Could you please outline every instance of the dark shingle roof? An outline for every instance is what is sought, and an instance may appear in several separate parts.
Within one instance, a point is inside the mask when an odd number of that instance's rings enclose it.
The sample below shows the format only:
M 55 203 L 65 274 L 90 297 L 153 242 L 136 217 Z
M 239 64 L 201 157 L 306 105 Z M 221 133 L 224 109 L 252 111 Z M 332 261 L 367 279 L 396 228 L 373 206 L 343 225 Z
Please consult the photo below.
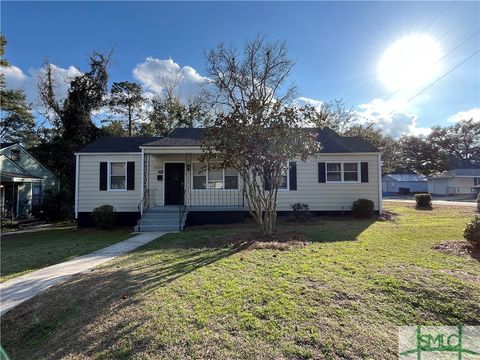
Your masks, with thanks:
M 140 145 L 151 142 L 155 140 L 159 139 L 159 137 L 103 137 L 96 140 L 92 143 L 84 147 L 78 151 L 78 153 L 115 152 L 141 152 Z
M 107 137 L 98 139 L 93 143 L 80 150 L 79 152 L 140 152 L 139 145 L 155 147 L 156 146 L 164 147 L 177 146 L 199 146 L 205 129 L 199 128 L 177 128 L 167 137 L 161 138 L 135 137 L 131 138 L 119 137 Z M 322 153 L 340 153 L 363 152 L 379 152 L 379 150 L 367 141 L 358 137 L 343 137 L 339 135 L 331 129 L 326 128 L 321 130 L 315 129 L 309 129 L 308 131 L 318 132 L 318 139 L 322 146 Z
M 16 143 L 3 143 L 3 141 L 0 145 L 1 150 L 2 149 L 13 145 Z

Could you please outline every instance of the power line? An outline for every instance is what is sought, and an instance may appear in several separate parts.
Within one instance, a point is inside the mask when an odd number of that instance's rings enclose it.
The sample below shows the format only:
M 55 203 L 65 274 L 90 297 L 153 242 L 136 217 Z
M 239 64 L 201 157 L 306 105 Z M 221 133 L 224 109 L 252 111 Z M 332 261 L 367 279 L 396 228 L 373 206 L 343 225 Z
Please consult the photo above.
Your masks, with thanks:
M 449 55 L 459 48 L 461 46 L 479 33 L 480 33 L 480 30 L 477 30 L 476 32 L 471 35 L 467 38 L 460 42 L 459 44 L 449 51 L 444 55 L 438 59 L 436 60 L 434 64 L 436 64 L 447 57 Z M 395 95 L 403 89 L 404 87 L 402 86 L 385 98 L 385 101 L 389 100 L 391 97 Z
M 423 89 L 412 97 L 407 100 L 404 104 L 405 104 L 416 98 L 416 97 L 420 95 L 438 82 L 456 69 L 480 52 L 480 48 L 459 63 L 444 74 L 440 77 L 438 78 Z M 390 115 L 394 113 L 399 109 L 397 108 L 389 113 L 388 115 Z

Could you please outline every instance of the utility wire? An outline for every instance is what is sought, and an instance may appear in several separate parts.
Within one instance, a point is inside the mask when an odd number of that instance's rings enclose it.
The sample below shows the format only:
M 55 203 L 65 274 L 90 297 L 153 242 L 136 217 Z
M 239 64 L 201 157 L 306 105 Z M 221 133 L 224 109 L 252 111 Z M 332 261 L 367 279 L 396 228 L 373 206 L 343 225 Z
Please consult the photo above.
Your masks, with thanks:
M 480 52 L 480 48 L 473 53 L 445 73 L 427 86 L 419 92 L 407 100 L 404 104 L 405 104 L 416 98 L 438 82 L 456 69 Z M 387 116 L 392 114 L 396 112 L 398 108 L 389 113 Z
M 436 64 L 447 57 L 449 55 L 459 48 L 461 46 L 479 33 L 480 33 L 480 30 L 477 30 L 477 31 L 465 39 L 452 49 L 449 51 L 444 55 L 438 59 L 436 60 L 434 64 Z M 395 95 L 403 89 L 403 87 L 400 87 L 395 91 L 385 98 L 385 101 L 389 100 L 391 97 Z

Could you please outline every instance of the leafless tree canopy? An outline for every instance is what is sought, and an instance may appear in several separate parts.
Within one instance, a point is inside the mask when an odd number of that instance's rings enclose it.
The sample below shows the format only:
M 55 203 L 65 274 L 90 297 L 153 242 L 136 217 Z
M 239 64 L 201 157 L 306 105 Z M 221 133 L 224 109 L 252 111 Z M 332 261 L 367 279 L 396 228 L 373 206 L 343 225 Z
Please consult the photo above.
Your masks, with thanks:
M 217 91 L 212 95 L 216 97 L 216 103 L 231 110 L 237 109 L 244 113 L 252 102 L 259 111 L 269 109 L 272 104 L 276 102 L 283 104 L 291 100 L 295 92 L 295 87 L 286 83 L 295 62 L 287 57 L 287 47 L 285 42 L 269 42 L 262 36 L 258 36 L 253 40 L 246 43 L 242 51 L 222 44 L 207 53 L 208 72 L 213 81 Z

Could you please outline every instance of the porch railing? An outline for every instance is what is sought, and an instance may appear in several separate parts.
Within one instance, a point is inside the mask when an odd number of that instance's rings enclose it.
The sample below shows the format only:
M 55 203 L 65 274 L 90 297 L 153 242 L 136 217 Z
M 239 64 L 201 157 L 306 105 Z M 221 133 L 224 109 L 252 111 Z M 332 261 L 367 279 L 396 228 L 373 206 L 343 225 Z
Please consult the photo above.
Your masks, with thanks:
M 187 206 L 225 206 L 244 207 L 245 205 L 244 193 L 242 188 L 237 189 L 193 189 L 188 192 L 188 197 Z

